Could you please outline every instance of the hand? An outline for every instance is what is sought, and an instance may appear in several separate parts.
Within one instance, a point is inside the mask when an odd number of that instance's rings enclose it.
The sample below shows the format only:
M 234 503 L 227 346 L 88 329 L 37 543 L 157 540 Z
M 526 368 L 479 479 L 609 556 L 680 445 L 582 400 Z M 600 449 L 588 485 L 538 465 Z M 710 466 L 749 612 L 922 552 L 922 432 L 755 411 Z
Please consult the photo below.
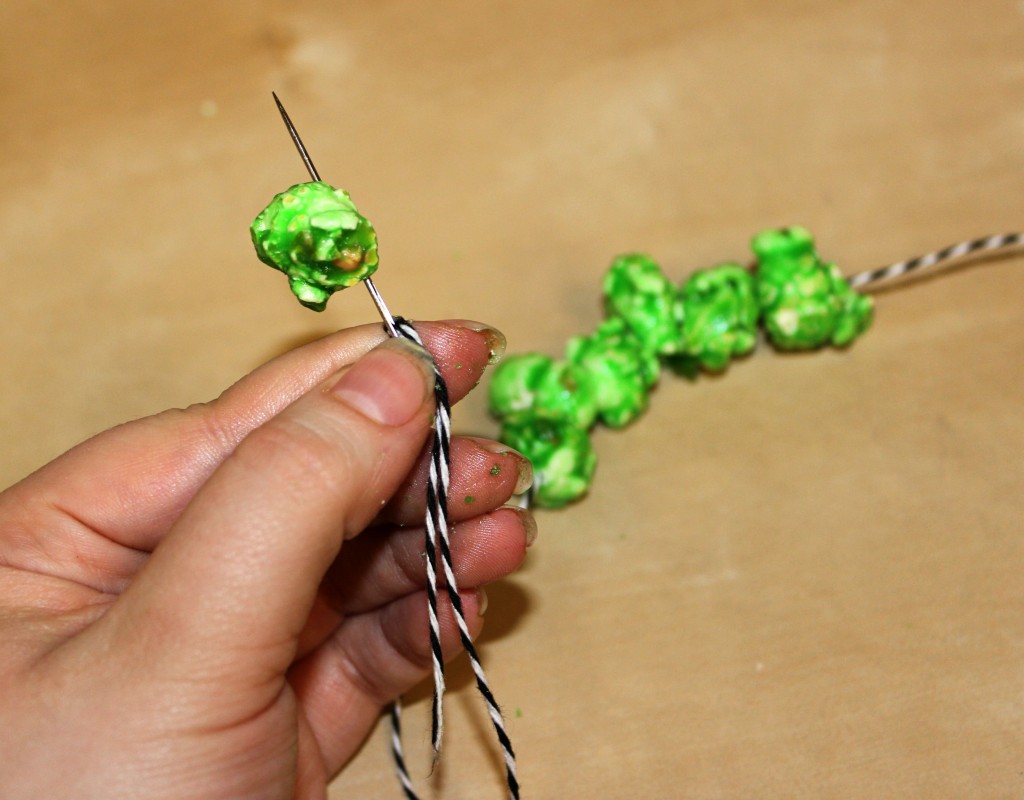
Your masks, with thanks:
M 384 339 L 379 326 L 364 326 L 329 336 L 260 367 L 211 403 L 170 411 L 112 429 L 87 441 L 0 495 L 0 782 L 6 798 L 324 798 L 327 783 L 352 756 L 385 705 L 420 680 L 429 666 L 422 522 L 426 460 L 423 450 L 434 408 L 430 364 L 410 343 Z M 482 624 L 482 586 L 517 569 L 536 530 L 528 513 L 500 505 L 529 482 L 529 466 L 521 456 L 487 440 L 457 438 L 452 445 L 452 497 L 474 496 L 474 503 L 452 502 L 452 547 L 468 623 L 475 636 Z M 471 323 L 417 325 L 444 373 L 454 403 L 470 390 L 484 370 L 496 333 Z M 448 656 L 458 652 L 458 632 L 445 602 L 441 641 Z

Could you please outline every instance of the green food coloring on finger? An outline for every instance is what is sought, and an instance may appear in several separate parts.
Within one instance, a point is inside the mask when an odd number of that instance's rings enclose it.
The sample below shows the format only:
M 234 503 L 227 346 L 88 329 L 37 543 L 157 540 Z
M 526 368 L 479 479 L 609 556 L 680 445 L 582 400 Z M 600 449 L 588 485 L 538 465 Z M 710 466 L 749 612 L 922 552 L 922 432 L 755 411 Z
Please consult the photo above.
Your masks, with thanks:
M 327 301 L 334 292 L 353 285 L 371 276 L 378 266 L 377 239 L 373 225 L 358 212 L 348 193 L 322 182 L 310 182 L 296 185 L 277 195 L 255 219 L 250 228 L 253 243 L 260 260 L 288 276 L 291 290 L 302 305 L 317 311 L 324 311 Z

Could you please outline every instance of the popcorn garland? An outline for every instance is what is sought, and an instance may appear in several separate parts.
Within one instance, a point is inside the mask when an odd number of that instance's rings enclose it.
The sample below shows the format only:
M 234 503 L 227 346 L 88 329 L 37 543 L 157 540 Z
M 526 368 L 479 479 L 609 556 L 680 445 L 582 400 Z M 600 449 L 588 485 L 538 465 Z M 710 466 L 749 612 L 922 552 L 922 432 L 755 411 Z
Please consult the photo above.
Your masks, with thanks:
M 570 338 L 562 361 L 535 352 L 507 357 L 495 370 L 490 387 L 490 411 L 502 421 L 500 440 L 523 453 L 533 462 L 535 477 L 533 500 L 537 505 L 556 509 L 580 498 L 588 491 L 597 460 L 588 433 L 598 421 L 617 429 L 634 421 L 647 407 L 649 392 L 657 382 L 662 364 L 681 374 L 724 371 L 734 357 L 744 356 L 754 350 L 759 326 L 773 346 L 781 350 L 810 350 L 827 346 L 846 347 L 869 327 L 874 312 L 872 299 L 856 292 L 835 264 L 823 261 L 816 252 L 812 235 L 802 227 L 762 231 L 751 243 L 757 261 L 752 271 L 732 262 L 696 272 L 677 287 L 666 278 L 657 263 L 644 254 L 621 255 L 613 261 L 602 282 L 607 317 L 591 335 Z
M 495 370 L 490 389 L 491 412 L 502 420 L 501 440 L 530 457 L 535 469 L 534 500 L 540 506 L 560 507 L 580 498 L 588 489 L 597 462 L 588 433 L 598 421 L 615 428 L 629 424 L 646 409 L 648 392 L 657 384 L 662 364 L 684 375 L 724 371 L 734 357 L 748 355 L 755 347 L 759 324 L 770 344 L 783 351 L 847 346 L 870 326 L 873 314 L 873 301 L 854 289 L 916 272 L 971 254 L 1024 245 L 1024 233 L 1002 234 L 960 243 L 920 257 L 845 278 L 835 265 L 820 260 L 809 231 L 795 227 L 759 233 L 751 244 L 757 260 L 752 270 L 731 262 L 696 272 L 676 288 L 651 258 L 642 254 L 623 255 L 614 260 L 603 281 L 607 317 L 591 335 L 570 338 L 562 361 L 537 353 L 509 357 Z M 391 314 L 370 279 L 378 264 L 376 234 L 371 223 L 358 212 L 347 193 L 322 183 L 284 108 L 274 94 L 280 113 L 314 182 L 297 185 L 277 196 L 252 224 L 251 235 L 260 260 L 288 275 L 291 291 L 304 306 L 322 312 L 333 292 L 364 281 L 391 337 L 403 336 L 423 346 L 411 324 Z M 436 760 L 440 750 L 442 725 L 441 702 L 445 686 L 437 611 L 439 587 L 437 564 L 438 550 L 457 624 L 502 751 L 509 798 L 520 797 L 514 750 L 463 618 L 447 534 L 447 488 L 450 433 L 446 386 L 435 364 L 437 406 L 425 519 L 431 648 L 435 689 L 432 710 L 432 740 Z M 401 748 L 400 701 L 391 706 L 391 748 L 401 789 L 408 800 L 417 800 Z

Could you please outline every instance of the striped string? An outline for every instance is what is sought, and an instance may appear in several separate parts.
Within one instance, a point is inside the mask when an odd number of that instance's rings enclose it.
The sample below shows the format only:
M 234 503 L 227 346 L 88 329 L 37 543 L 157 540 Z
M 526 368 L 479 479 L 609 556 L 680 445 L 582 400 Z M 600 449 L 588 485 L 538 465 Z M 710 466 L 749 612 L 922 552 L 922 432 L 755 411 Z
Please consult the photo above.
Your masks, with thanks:
M 958 243 L 931 253 L 885 267 L 855 274 L 847 279 L 852 288 L 857 288 L 881 281 L 893 279 L 913 272 L 917 272 L 970 254 L 1011 248 L 1024 244 L 1024 233 L 1011 233 L 991 236 Z
M 469 633 L 453 567 L 449 536 L 447 499 L 450 468 L 450 401 L 446 384 L 435 362 L 434 366 L 436 405 L 430 465 L 426 495 L 425 538 L 428 585 L 428 611 L 434 684 L 431 718 L 432 740 L 435 763 L 439 755 L 443 731 L 442 699 L 445 691 L 444 671 L 437 611 L 438 588 L 437 555 L 440 551 L 445 584 L 463 646 L 467 654 L 476 679 L 477 688 L 484 700 L 502 750 L 510 799 L 519 800 L 519 791 L 514 750 L 506 731 L 500 709 L 489 686 L 481 662 Z M 407 800 L 419 800 L 413 790 L 402 751 L 400 728 L 400 704 L 397 700 L 391 711 L 392 735 L 392 751 L 399 780 Z M 401 317 L 395 317 L 395 327 L 400 335 L 423 347 L 423 342 L 410 323 Z
M 404 794 L 407 800 L 419 800 L 413 789 L 412 784 L 405 762 L 401 740 L 401 703 L 397 701 L 392 704 L 390 712 L 392 753 L 396 766 L 396 772 Z

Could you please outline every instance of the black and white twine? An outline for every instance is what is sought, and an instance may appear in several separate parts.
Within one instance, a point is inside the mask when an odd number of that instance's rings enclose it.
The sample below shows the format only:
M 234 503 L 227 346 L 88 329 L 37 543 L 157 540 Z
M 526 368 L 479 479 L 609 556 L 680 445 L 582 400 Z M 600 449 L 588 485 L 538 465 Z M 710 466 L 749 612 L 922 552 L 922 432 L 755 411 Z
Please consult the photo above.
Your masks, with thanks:
M 443 697 L 445 689 L 443 658 L 440 642 L 440 629 L 437 610 L 439 581 L 437 570 L 437 554 L 440 550 L 445 585 L 459 632 L 462 645 L 466 652 L 476 679 L 476 685 L 485 702 L 502 751 L 510 797 L 519 800 L 519 791 L 514 750 L 505 728 L 502 714 L 487 681 L 484 670 L 468 629 L 454 571 L 449 537 L 447 496 L 450 471 L 450 402 L 447 387 L 439 369 L 434 362 L 436 409 L 434 418 L 430 465 L 426 492 L 425 541 L 428 584 L 428 612 L 434 683 L 432 710 L 432 740 L 435 760 L 440 752 L 443 729 Z M 400 783 L 407 798 L 417 800 L 405 764 L 400 735 L 400 706 L 397 700 L 391 712 L 392 728 L 392 750 Z M 401 317 L 395 317 L 394 322 L 398 334 L 423 348 L 423 342 L 411 324 Z
M 874 270 L 858 273 L 848 278 L 849 285 L 854 288 L 858 288 L 881 281 L 893 279 L 912 273 L 918 272 L 970 254 L 1006 249 L 1024 244 L 1024 233 L 1007 233 L 961 242 L 931 253 Z
M 435 761 L 439 757 L 443 730 L 442 702 L 445 689 L 444 666 L 438 615 L 438 589 L 437 554 L 440 549 L 445 584 L 463 645 L 475 674 L 477 688 L 484 699 L 503 754 L 510 799 L 519 800 L 519 790 L 514 753 L 501 713 L 490 688 L 467 626 L 452 563 L 448 525 L 448 489 L 450 469 L 450 403 L 447 386 L 436 363 L 432 361 L 434 370 L 436 410 L 434 417 L 431 456 L 426 502 L 425 528 L 429 632 L 434 688 L 432 707 L 432 741 Z M 419 335 L 407 320 L 392 315 L 371 278 L 363 280 L 379 312 L 388 336 L 408 339 L 427 351 Z M 405 762 L 401 740 L 401 701 L 396 701 L 391 709 L 392 751 L 399 780 L 407 800 L 417 800 Z M 272 93 L 280 114 L 312 180 L 319 181 L 320 177 L 295 127 L 276 93 Z
M 392 753 L 396 767 L 396 773 L 407 800 L 419 800 L 413 789 L 411 780 L 405 762 L 401 738 L 401 703 L 397 701 L 391 705 L 390 713 Z

